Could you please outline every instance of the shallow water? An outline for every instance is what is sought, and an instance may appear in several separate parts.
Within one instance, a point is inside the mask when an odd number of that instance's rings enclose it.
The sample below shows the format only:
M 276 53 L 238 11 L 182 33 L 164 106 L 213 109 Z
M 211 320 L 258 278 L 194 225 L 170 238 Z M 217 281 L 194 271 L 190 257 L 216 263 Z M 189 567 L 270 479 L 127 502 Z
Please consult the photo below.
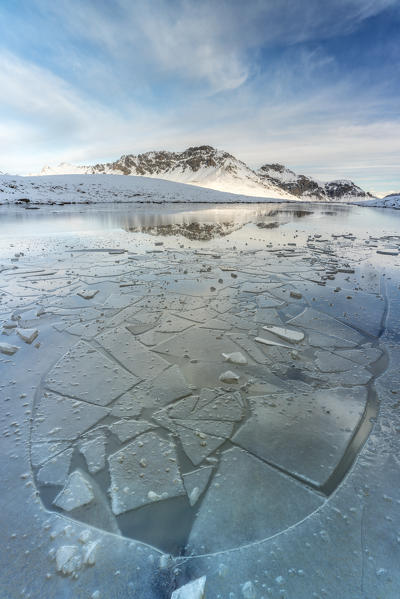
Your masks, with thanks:
M 36 210 L 28 210 L 23 207 L 1 206 L 0 211 L 1 220 L 0 229 L 1 236 L 48 235 L 56 235 L 81 232 L 85 233 L 115 230 L 143 229 L 175 224 L 203 223 L 218 224 L 228 223 L 234 226 L 242 226 L 248 223 L 270 223 L 287 224 L 289 229 L 294 225 L 304 232 L 317 228 L 321 231 L 342 232 L 348 228 L 355 232 L 382 234 L 386 231 L 396 231 L 396 223 L 400 222 L 399 211 L 337 204 L 275 204 L 262 203 L 249 205 L 239 204 L 218 205 L 202 204 L 187 205 L 183 204 L 172 205 L 136 204 L 107 204 L 80 206 L 67 205 L 54 207 L 44 206 Z

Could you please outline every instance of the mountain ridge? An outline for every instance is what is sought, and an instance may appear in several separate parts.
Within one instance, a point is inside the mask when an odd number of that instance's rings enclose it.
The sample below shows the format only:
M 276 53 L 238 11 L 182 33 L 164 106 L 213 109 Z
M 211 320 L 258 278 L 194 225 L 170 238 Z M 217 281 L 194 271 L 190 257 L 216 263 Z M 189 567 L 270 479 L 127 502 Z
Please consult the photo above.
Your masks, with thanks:
M 262 165 L 259 169 L 253 169 L 227 152 L 206 145 L 190 147 L 181 152 L 159 151 L 151 151 L 139 154 L 126 154 L 112 162 L 100 163 L 90 166 L 78 166 L 62 163 L 55 167 L 45 166 L 39 175 L 68 174 L 111 174 L 143 176 L 164 179 L 180 183 L 186 183 L 219 191 L 259 197 L 273 197 L 278 199 L 320 201 L 326 202 L 339 201 L 365 200 L 373 197 L 370 193 L 366 192 L 349 180 L 336 180 L 328 182 L 322 182 L 305 175 L 299 175 L 283 165 L 276 163 Z

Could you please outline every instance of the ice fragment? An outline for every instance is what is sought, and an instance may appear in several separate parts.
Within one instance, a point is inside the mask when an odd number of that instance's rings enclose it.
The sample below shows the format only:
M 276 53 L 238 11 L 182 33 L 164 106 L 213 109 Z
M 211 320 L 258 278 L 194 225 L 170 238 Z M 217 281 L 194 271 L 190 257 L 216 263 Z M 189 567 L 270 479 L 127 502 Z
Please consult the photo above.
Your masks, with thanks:
M 12 355 L 16 353 L 17 350 L 18 352 L 19 347 L 8 343 L 2 342 L 0 342 L 0 353 L 7 355 Z
M 171 599 L 205 599 L 205 593 L 206 575 L 193 581 L 188 583 L 174 591 L 171 596 Z
M 83 474 L 81 471 L 77 470 L 71 473 L 66 484 L 60 493 L 56 497 L 53 503 L 58 507 L 68 512 L 82 506 L 90 503 L 94 498 L 94 492 L 91 484 Z

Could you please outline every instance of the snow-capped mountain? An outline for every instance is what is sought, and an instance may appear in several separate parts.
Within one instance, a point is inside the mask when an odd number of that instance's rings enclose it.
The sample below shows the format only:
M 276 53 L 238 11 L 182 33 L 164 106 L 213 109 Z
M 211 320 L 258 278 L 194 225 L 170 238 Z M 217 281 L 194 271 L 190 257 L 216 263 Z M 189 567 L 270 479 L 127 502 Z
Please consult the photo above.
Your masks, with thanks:
M 290 193 L 273 183 L 265 182 L 251 169 L 245 164 L 226 152 L 220 151 L 208 146 L 190 147 L 181 153 L 162 151 L 145 153 L 137 155 L 125 155 L 114 162 L 89 166 L 76 166 L 63 163 L 54 168 L 48 166 L 41 170 L 41 175 L 64 174 L 111 174 L 144 176 L 164 179 L 237 194 L 261 197 L 268 197 L 280 199 L 297 199 Z
M 45 166 L 39 175 L 72 174 L 113 174 L 143 176 L 190 184 L 225 192 L 260 197 L 295 200 L 328 201 L 344 201 L 361 200 L 373 197 L 350 181 L 335 181 L 323 183 L 303 175 L 299 175 L 279 164 L 266 164 L 256 171 L 227 152 L 221 151 L 209 146 L 201 146 L 187 148 L 182 152 L 154 151 L 136 155 L 124 155 L 116 161 L 92 166 L 77 166 L 63 163 L 55 167 Z
M 336 180 L 326 183 L 314 179 L 303 175 L 298 175 L 281 164 L 267 164 L 258 169 L 257 173 L 264 181 L 269 182 L 280 187 L 295 196 L 304 200 L 319 201 L 350 201 L 362 200 L 373 197 L 367 192 L 366 192 L 349 180 Z

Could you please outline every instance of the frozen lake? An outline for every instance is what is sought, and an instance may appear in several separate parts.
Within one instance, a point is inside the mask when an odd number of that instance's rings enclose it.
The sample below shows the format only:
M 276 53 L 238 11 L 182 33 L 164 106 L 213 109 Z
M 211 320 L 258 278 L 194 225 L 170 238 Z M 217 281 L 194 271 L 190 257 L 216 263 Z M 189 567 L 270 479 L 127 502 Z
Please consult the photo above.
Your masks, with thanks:
M 82 206 L 46 206 L 36 209 L 27 209 L 23 206 L 0 206 L 0 226 L 1 238 L 49 236 L 76 234 L 93 235 L 117 231 L 141 231 L 145 233 L 148 228 L 152 234 L 157 234 L 157 227 L 166 227 L 174 225 L 188 226 L 193 223 L 242 227 L 249 225 L 245 232 L 246 241 L 250 230 L 254 230 L 257 223 L 284 226 L 284 231 L 292 232 L 293 228 L 306 233 L 314 233 L 317 228 L 320 233 L 341 233 L 348 229 L 355 233 L 376 235 L 381 236 L 386 233 L 396 234 L 399 230 L 400 212 L 395 210 L 362 207 L 336 204 L 307 204 L 303 202 L 298 204 L 227 204 L 223 205 L 197 204 L 192 205 L 178 204 L 167 205 L 147 204 L 105 204 Z M 275 232 L 272 227 L 266 236 L 278 242 L 282 234 L 282 228 Z M 235 232 L 234 238 L 241 238 L 240 234 Z M 160 234 L 168 233 L 161 230 Z
M 0 501 L 4 517 L 1 544 L 8 549 L 1 559 L 8 580 L 0 580 L 7 598 L 30 597 L 108 597 L 170 598 L 173 590 L 198 577 L 207 576 L 208 597 L 236 599 L 335 597 L 369 599 L 398 597 L 400 548 L 399 377 L 400 213 L 389 209 L 304 204 L 44 206 L 36 210 L 19 207 L 0 207 L 0 373 L 2 404 L 1 471 L 5 490 Z M 24 580 L 16 583 L 10 573 L 24 568 Z

